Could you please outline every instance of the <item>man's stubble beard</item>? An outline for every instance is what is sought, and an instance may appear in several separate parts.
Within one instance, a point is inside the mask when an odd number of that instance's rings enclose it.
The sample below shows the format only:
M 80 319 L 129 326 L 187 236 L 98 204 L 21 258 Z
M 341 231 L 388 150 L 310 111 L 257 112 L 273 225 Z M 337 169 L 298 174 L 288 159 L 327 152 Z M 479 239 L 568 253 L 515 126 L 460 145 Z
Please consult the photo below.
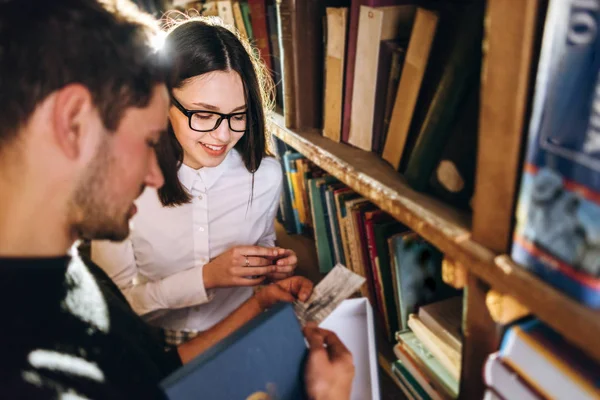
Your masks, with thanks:
M 124 207 L 123 211 L 119 209 L 119 199 L 112 195 L 114 186 L 117 182 L 111 184 L 111 177 L 114 181 L 119 175 L 116 160 L 111 153 L 111 138 L 107 137 L 101 143 L 97 154 L 90 164 L 71 201 L 70 214 L 71 231 L 76 238 L 90 240 L 105 240 L 122 241 L 129 235 L 129 228 L 128 207 Z

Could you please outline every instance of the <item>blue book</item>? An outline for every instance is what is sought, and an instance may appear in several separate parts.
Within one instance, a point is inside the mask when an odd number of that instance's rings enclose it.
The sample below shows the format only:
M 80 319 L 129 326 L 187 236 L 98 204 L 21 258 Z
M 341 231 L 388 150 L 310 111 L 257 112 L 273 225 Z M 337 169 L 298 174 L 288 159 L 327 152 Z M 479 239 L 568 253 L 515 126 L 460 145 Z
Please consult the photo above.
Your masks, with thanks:
M 280 303 L 251 321 L 243 327 L 196 358 L 162 381 L 161 386 L 170 400 L 192 400 L 201 399 L 221 400 L 257 398 L 286 399 L 305 399 L 303 371 L 307 350 L 303 334 L 291 304 Z
M 334 196 L 334 192 L 339 189 L 346 188 L 345 184 L 341 183 L 339 184 L 331 185 L 326 188 L 325 193 L 326 204 L 331 233 L 332 233 L 332 244 L 334 252 L 335 262 L 337 264 L 347 265 L 346 264 L 345 256 L 343 250 L 343 246 L 340 225 L 339 227 L 338 213 Z
M 280 205 L 278 214 L 281 216 L 279 220 L 283 225 L 287 233 L 290 233 L 294 232 L 296 228 L 292 205 L 292 201 L 290 196 L 290 192 L 288 188 L 288 182 L 286 170 L 284 166 L 283 155 L 284 154 L 291 149 L 287 144 L 279 139 L 275 138 L 277 157 L 278 161 L 280 162 L 283 174 L 283 188 L 280 200 Z
M 334 259 L 333 250 L 330 244 L 327 228 L 329 226 L 328 219 L 325 218 L 326 206 L 323 202 L 321 191 L 321 187 L 328 183 L 337 181 L 333 176 L 326 176 L 325 177 L 308 180 L 312 217 L 314 225 L 314 231 L 317 253 L 319 264 L 319 272 L 326 273 L 332 269 L 334 264 Z
M 600 1 L 552 0 L 549 5 L 536 81 L 535 93 L 529 130 L 525 164 L 517 207 L 517 220 L 512 251 L 512 258 L 560 290 L 591 307 L 600 308 L 600 41 L 598 34 L 600 19 Z

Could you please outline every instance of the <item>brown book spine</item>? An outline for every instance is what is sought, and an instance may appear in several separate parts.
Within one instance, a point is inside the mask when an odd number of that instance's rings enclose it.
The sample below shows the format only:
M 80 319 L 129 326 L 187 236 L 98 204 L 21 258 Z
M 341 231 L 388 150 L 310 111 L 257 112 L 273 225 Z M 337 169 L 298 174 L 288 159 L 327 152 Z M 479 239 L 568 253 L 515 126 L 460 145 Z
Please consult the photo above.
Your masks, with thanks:
M 540 13 L 542 0 L 535 0 L 511 3 L 501 0 L 488 0 L 485 29 L 479 129 L 475 189 L 473 204 L 473 239 L 496 252 L 503 253 L 509 251 L 512 235 L 515 196 L 518 184 L 521 155 L 522 138 L 528 116 L 528 102 L 532 88 L 533 65 L 535 60 L 543 17 Z
M 250 8 L 253 31 L 256 47 L 259 51 L 261 59 L 269 71 L 272 71 L 271 54 L 269 46 L 269 35 L 267 25 L 267 13 L 265 0 L 248 0 L 248 4 Z
M 279 9 L 279 13 L 281 24 L 281 33 L 279 41 L 281 49 L 283 70 L 283 87 L 284 109 L 285 126 L 290 129 L 297 129 L 296 98 L 294 50 L 294 26 L 293 22 L 296 5 L 296 0 L 280 0 Z

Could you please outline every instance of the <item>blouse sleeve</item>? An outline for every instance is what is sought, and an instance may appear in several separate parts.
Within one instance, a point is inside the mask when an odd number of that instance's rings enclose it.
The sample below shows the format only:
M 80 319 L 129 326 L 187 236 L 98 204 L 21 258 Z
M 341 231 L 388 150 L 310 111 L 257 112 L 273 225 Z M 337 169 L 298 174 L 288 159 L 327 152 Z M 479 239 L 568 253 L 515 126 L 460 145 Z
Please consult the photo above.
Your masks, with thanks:
M 137 282 L 137 269 L 132 242 L 128 239 L 122 242 L 98 241 L 92 241 L 91 257 L 93 262 L 100 266 L 120 289 L 136 313 L 140 315 L 144 315 L 157 310 L 185 308 L 209 302 L 213 298 L 213 294 L 206 291 L 203 280 L 203 265 L 198 265 L 194 267 L 171 275 L 157 281 Z

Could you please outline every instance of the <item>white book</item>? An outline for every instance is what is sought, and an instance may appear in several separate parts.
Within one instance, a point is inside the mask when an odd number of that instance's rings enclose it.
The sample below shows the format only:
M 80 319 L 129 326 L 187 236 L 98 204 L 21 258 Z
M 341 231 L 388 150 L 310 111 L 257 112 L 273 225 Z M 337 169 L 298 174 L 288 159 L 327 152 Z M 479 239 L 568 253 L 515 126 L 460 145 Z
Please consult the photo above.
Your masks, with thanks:
M 407 37 L 410 33 L 415 12 L 415 6 L 411 5 L 403 6 L 373 7 L 361 6 L 360 10 L 357 40 L 356 55 L 350 123 L 349 143 L 356 147 L 368 151 L 372 150 L 372 133 L 375 110 L 375 91 L 377 79 L 380 44 L 381 41 Z
M 492 387 L 494 391 L 504 399 L 537 400 L 541 399 L 524 381 L 517 373 L 509 369 L 502 361 L 497 353 L 492 353 L 488 358 L 484 367 L 484 376 L 485 382 L 488 386 Z
M 232 1 L 230 0 L 221 0 L 217 2 L 218 14 L 225 24 L 232 27 L 235 27 L 235 20 L 233 12 Z

